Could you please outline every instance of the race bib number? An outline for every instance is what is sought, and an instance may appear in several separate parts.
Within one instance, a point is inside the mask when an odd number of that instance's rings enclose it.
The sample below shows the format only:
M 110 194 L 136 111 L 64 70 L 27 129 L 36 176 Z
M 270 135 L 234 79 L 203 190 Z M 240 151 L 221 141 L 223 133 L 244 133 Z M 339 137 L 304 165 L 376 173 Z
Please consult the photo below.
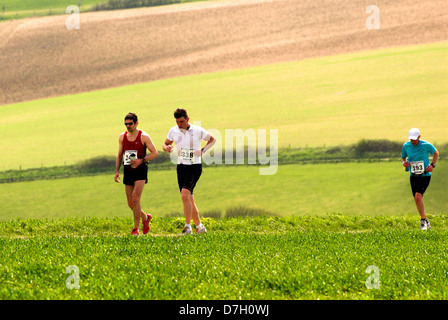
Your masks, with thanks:
M 131 161 L 137 159 L 137 150 L 126 150 L 124 156 L 124 165 L 131 165 Z
M 423 174 L 425 170 L 424 165 L 424 161 L 415 161 L 410 163 L 411 173 L 416 174 Z
M 194 149 L 190 148 L 181 148 L 181 157 L 182 163 L 193 163 L 194 153 Z

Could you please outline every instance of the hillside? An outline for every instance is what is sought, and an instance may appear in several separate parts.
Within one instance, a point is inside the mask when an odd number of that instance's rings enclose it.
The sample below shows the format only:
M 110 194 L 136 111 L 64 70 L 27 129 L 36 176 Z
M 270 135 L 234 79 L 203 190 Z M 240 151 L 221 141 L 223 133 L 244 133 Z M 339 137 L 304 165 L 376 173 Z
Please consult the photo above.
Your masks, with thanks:
M 0 70 L 0 105 L 40 98 L 81 92 L 172 77 L 252 66 L 386 47 L 435 42 L 446 40 L 446 3 L 441 0 L 418 2 L 409 0 L 397 1 L 379 1 L 381 28 L 377 30 L 368 30 L 365 25 L 367 17 L 366 8 L 370 3 L 363 1 L 340 0 L 336 1 L 294 0 L 224 0 L 158 7 L 81 14 L 81 28 L 77 30 L 66 30 L 65 23 L 68 15 L 25 19 L 0 23 Z

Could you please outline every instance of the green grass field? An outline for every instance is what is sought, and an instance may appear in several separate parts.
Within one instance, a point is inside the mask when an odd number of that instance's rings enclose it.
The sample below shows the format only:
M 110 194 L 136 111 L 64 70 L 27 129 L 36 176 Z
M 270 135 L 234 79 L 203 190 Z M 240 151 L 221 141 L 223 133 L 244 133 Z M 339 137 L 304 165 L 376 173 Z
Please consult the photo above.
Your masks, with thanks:
M 183 237 L 162 236 L 182 226 L 182 222 L 176 218 L 154 219 L 150 234 L 137 237 L 126 235 L 131 218 L 97 219 L 66 218 L 51 220 L 16 220 L 0 223 L 0 248 L 2 255 L 0 266 L 0 299 L 121 299 L 212 300 L 333 299 L 447 299 L 448 260 L 447 253 L 448 220 L 445 214 L 431 217 L 433 229 L 425 232 L 416 229 L 413 218 L 388 216 L 379 217 L 329 215 L 320 217 L 312 216 L 282 218 L 265 216 L 216 220 L 208 218 L 209 234 Z M 69 266 L 76 266 L 79 271 L 79 289 L 67 289 L 66 284 L 67 278 L 74 273 L 65 273 Z M 379 289 L 372 289 L 366 269 L 375 265 L 378 269 Z
M 350 163 L 294 165 L 280 165 L 275 175 L 265 176 L 259 175 L 259 168 L 255 166 L 222 166 L 213 168 L 204 166 L 203 174 L 195 190 L 195 198 L 202 215 L 207 215 L 211 212 L 219 212 L 224 216 L 226 211 L 234 207 L 247 207 L 282 216 L 337 213 L 348 215 L 413 215 L 418 223 L 418 216 L 412 196 L 408 175 L 398 159 L 396 162 L 374 163 Z M 133 214 L 127 206 L 123 183 L 114 183 L 113 174 L 65 179 L 47 180 L 6 184 L 0 184 L 0 220 L 15 219 L 74 217 L 129 217 Z M 177 216 L 184 216 L 178 189 L 175 170 L 149 171 L 149 181 L 144 190 L 142 201 L 143 209 L 157 217 L 165 217 L 177 213 Z M 444 183 L 448 170 L 445 162 L 441 161 L 436 168 L 425 197 L 426 212 L 433 214 L 448 213 L 448 192 Z
M 19 19 L 30 17 L 52 15 L 58 15 L 65 14 L 66 8 L 71 5 L 75 5 L 78 6 L 78 0 L 23 0 L 19 1 L 15 0 L 0 0 L 0 21 L 4 20 Z M 80 12 L 89 11 L 96 5 L 99 4 L 107 3 L 107 0 L 81 0 Z M 180 0 L 180 3 L 198 1 L 208 1 L 206 0 Z M 5 9 L 3 12 L 3 6 Z
M 175 170 L 151 171 L 142 199 L 143 209 L 154 216 L 150 235 L 131 238 L 132 214 L 126 203 L 123 184 L 114 183 L 112 174 L 62 179 L 0 184 L 0 299 L 225 299 L 448 299 L 447 279 L 448 192 L 445 185 L 448 169 L 443 159 L 438 164 L 424 199 L 432 230 L 425 232 L 418 230 L 419 217 L 412 198 L 408 176 L 397 159 L 393 162 L 328 163 L 280 165 L 275 175 L 261 176 L 258 166 L 228 166 L 206 167 L 194 194 L 209 234 L 199 236 L 177 237 L 184 223 Z M 0 170 L 71 164 L 97 156 L 116 154 L 118 135 L 125 130 L 122 117 L 131 110 L 140 116 L 140 127 L 151 135 L 159 151 L 170 127 L 175 125 L 172 113 L 176 107 L 185 106 L 190 112 L 192 122 L 200 120 L 203 127 L 223 133 L 225 129 L 279 129 L 279 147 L 332 146 L 352 144 L 362 138 L 405 141 L 410 127 L 420 127 L 423 137 L 436 145 L 447 142 L 447 78 L 446 59 L 448 42 L 402 48 L 393 48 L 165 80 L 61 97 L 0 106 L 0 126 L 5 129 L 0 144 L 3 154 Z M 380 270 L 380 289 L 366 289 L 366 267 L 374 265 Z M 74 265 L 80 269 L 80 289 L 66 289 L 66 268 Z M 226 214 L 233 208 L 249 208 L 262 216 L 229 218 Z M 224 219 L 212 218 L 218 212 Z
M 7 11 L 27 11 L 43 9 L 49 9 L 66 8 L 69 4 L 78 5 L 78 0 L 23 0 L 19 1 L 15 0 L 0 0 L 0 8 L 5 6 Z M 100 3 L 107 2 L 107 0 L 82 0 L 81 6 L 91 6 L 95 4 Z
M 48 99 L 0 106 L 0 126 L 5 129 L 0 144 L 1 150 L 11 150 L 11 141 L 27 141 L 22 144 L 15 144 L 9 156 L 2 158 L 0 170 L 71 164 L 100 155 L 114 155 L 118 149 L 118 134 L 124 131 L 123 118 L 128 111 L 136 112 L 140 117 L 139 127 L 150 134 L 159 151 L 169 129 L 175 124 L 172 114 L 175 107 L 184 107 L 189 110 L 192 122 L 199 120 L 204 128 L 217 130 L 225 138 L 225 129 L 278 129 L 279 147 L 327 146 L 350 144 L 362 139 L 386 139 L 405 142 L 410 127 L 420 127 L 422 138 L 434 143 L 446 143 L 448 112 L 446 107 L 448 78 L 446 63 L 448 43 L 440 43 L 400 48 L 393 48 L 292 62 L 245 69 L 184 77 Z M 63 137 L 63 141 L 55 143 L 55 137 Z
M 5 9 L 0 15 L 0 21 L 4 20 L 19 19 L 30 17 L 52 15 L 65 14 L 66 8 L 70 5 L 78 5 L 78 0 L 74 0 L 70 1 L 66 0 L 24 0 L 20 1 L 12 0 L 0 0 L 0 10 Z M 93 0 L 82 0 L 80 11 L 90 10 L 95 4 L 106 2 L 107 0 L 103 1 Z

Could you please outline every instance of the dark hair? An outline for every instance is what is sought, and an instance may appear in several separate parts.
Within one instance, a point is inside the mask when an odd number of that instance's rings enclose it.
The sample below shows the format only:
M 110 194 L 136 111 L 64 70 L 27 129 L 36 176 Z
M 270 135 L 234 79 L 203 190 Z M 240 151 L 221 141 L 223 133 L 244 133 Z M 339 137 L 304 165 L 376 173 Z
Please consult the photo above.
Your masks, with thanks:
M 182 117 L 184 117 L 186 120 L 188 117 L 188 115 L 187 110 L 181 108 L 177 108 L 174 112 L 174 116 L 177 120 L 178 119 Z
M 136 114 L 135 113 L 131 113 L 131 112 L 127 114 L 124 119 L 127 120 L 133 120 L 134 123 L 137 123 L 138 122 L 138 118 Z

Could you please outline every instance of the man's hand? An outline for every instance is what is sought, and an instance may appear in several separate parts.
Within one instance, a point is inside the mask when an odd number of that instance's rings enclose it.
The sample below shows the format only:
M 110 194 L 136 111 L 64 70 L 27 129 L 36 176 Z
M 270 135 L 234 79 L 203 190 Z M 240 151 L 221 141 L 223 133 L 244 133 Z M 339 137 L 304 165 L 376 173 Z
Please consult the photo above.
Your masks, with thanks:
M 116 172 L 114 178 L 115 182 L 119 183 L 120 181 L 120 176 L 119 172 Z
M 410 162 L 408 161 L 404 161 L 403 160 L 402 165 L 407 168 L 410 166 Z
M 203 150 L 201 149 L 197 150 L 194 150 L 193 154 L 197 157 L 198 157 L 202 156 L 203 152 Z
M 428 165 L 425 170 L 427 172 L 432 172 L 433 170 L 433 166 L 432 165 Z
M 139 165 L 143 163 L 143 159 L 134 159 L 136 160 L 132 160 L 131 163 L 131 168 L 135 168 L 139 166 Z

